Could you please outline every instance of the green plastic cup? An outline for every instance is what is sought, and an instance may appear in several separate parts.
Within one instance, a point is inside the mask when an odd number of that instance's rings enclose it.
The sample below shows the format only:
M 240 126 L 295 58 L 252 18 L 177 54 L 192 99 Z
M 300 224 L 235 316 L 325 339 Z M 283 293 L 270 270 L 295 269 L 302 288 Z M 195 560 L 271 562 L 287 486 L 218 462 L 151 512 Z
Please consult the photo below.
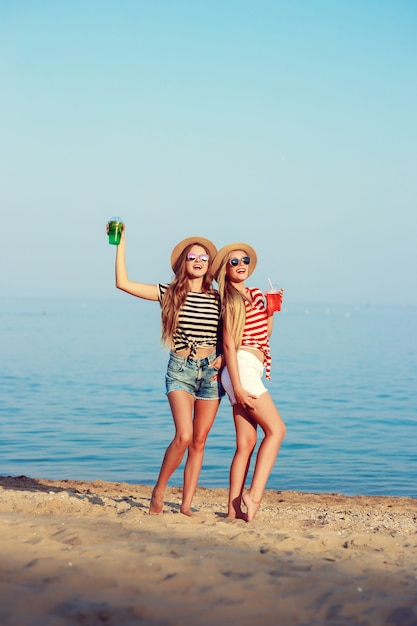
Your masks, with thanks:
M 120 245 L 121 236 L 124 223 L 120 217 L 115 216 L 109 220 L 108 225 L 108 236 L 109 244 L 116 245 Z

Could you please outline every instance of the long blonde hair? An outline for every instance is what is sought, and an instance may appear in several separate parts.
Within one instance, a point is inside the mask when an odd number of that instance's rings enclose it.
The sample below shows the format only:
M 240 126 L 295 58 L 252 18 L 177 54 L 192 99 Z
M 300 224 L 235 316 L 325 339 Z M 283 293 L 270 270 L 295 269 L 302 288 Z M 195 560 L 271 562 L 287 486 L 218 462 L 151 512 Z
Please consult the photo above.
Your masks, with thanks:
M 204 245 L 197 241 L 187 246 L 179 256 L 173 268 L 175 276 L 163 295 L 161 306 L 162 308 L 161 318 L 162 322 L 162 329 L 161 340 L 164 345 L 171 346 L 178 323 L 179 312 L 184 303 L 189 292 L 189 281 L 186 269 L 186 257 L 188 253 L 194 245 L 200 245 L 209 255 L 209 252 Z M 202 292 L 217 295 L 212 286 L 212 281 L 211 266 L 212 260 L 210 257 L 208 270 L 203 279 L 202 288 Z
M 245 301 L 252 305 L 251 300 L 235 288 L 233 284 L 227 279 L 227 267 L 228 255 L 226 255 L 222 261 L 217 276 L 217 280 L 222 306 L 223 323 L 224 327 L 234 340 L 237 349 L 240 345 L 246 320 L 246 310 Z

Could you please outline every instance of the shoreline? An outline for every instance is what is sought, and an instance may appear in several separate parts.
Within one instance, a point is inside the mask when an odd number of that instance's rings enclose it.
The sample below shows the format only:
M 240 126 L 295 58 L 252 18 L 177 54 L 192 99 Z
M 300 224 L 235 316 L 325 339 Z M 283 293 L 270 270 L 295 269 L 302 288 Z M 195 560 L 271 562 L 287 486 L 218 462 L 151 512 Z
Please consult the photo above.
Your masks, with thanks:
M 75 624 L 127 626 L 132 624 L 185 625 L 252 625 L 256 619 L 270 626 L 280 623 L 290 626 L 329 624 L 335 626 L 389 624 L 413 626 L 417 623 L 417 499 L 393 496 L 347 496 L 335 494 L 267 490 L 255 520 L 248 522 L 227 519 L 227 489 L 198 487 L 193 503 L 194 517 L 180 515 L 181 487 L 168 487 L 164 501 L 164 515 L 148 515 L 152 486 L 116 482 L 36 479 L 21 477 L 0 477 L 0 519 L 2 538 L 0 574 L 2 605 L 0 612 L 2 626 L 57 626 Z

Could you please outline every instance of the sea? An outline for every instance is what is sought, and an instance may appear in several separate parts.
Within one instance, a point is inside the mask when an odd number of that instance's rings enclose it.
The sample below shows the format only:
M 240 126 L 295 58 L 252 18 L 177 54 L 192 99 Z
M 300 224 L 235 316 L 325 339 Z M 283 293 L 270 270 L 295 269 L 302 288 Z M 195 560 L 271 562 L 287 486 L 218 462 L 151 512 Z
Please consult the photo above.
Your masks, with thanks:
M 2 299 L 0 303 L 1 335 L 0 384 L 0 475 L 55 479 L 99 480 L 152 485 L 157 477 L 165 449 L 173 437 L 173 423 L 165 393 L 164 380 L 168 354 L 160 341 L 160 311 L 158 303 L 143 301 L 118 291 L 112 299 Z M 417 307 L 288 303 L 275 316 L 272 339 L 272 379 L 265 383 L 288 429 L 266 488 L 307 492 L 417 497 Z M 208 488 L 227 488 L 229 468 L 236 443 L 230 403 L 224 397 L 207 442 L 199 485 Z M 170 485 L 182 485 L 184 462 L 171 477 Z

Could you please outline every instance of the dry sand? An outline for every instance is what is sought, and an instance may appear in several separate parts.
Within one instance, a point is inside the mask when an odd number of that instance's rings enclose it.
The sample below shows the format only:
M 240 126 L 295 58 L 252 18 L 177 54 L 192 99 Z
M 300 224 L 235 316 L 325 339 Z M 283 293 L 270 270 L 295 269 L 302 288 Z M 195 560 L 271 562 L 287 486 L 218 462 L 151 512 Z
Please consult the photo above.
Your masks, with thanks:
M 373 625 L 417 626 L 417 500 L 412 498 L 372 497 L 268 491 L 254 522 L 226 519 L 226 490 L 198 488 L 194 502 L 197 513 L 192 519 L 179 514 L 181 490 L 173 487 L 166 492 L 164 515 L 148 516 L 151 487 L 121 483 L 65 481 L 4 477 L 0 479 L 0 515 L 1 545 L 0 568 L 0 626 L 63 626 L 68 624 L 126 626 L 134 625 L 185 626 L 260 626 Z

